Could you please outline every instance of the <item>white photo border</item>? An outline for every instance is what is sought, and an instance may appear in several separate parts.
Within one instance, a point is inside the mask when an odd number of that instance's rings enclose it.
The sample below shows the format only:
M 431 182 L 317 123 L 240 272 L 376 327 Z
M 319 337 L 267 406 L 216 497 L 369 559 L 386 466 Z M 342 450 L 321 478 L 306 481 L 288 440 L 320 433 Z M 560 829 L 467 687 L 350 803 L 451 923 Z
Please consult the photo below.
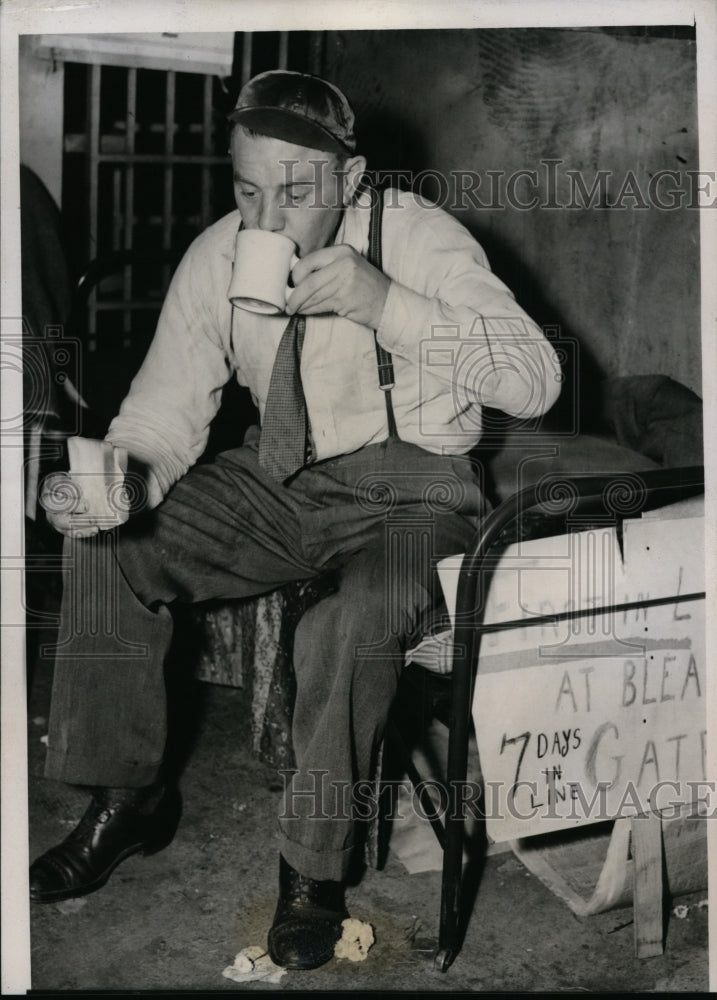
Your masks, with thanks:
M 0 16 L 0 161 L 2 244 L 0 263 L 0 316 L 2 340 L 16 336 L 21 319 L 18 66 L 18 39 L 21 34 L 107 32 L 398 29 L 520 27 L 559 27 L 684 24 L 696 26 L 700 171 L 717 169 L 717 6 L 710 0 L 679 2 L 672 0 L 498 0 L 397 0 L 391 3 L 362 0 L 274 0 L 153 0 L 81 0 L 38 3 L 31 0 L 3 0 Z M 26 690 L 24 668 L 24 629 L 6 624 L 22 622 L 22 541 L 23 535 L 22 448 L 3 439 L 1 446 L 2 573 L 1 606 L 2 624 L 1 730 L 2 798 L 2 994 L 22 994 L 31 988 L 29 935 L 26 724 Z M 717 664 L 717 618 L 710 583 L 717 578 L 717 469 L 709 457 L 714 451 L 712 436 L 717 417 L 717 211 L 701 211 L 702 360 L 706 469 L 706 492 L 707 664 Z M 0 402 L 3 418 L 22 411 L 22 373 L 3 361 Z M 717 903 L 717 830 L 709 828 L 709 886 L 713 903 Z M 717 681 L 713 668 L 707 679 L 707 718 L 717 717 Z M 710 990 L 717 990 L 717 946 L 710 948 Z M 715 741 L 708 738 L 709 775 L 717 775 Z M 709 912 L 710 941 L 717 942 L 717 904 Z

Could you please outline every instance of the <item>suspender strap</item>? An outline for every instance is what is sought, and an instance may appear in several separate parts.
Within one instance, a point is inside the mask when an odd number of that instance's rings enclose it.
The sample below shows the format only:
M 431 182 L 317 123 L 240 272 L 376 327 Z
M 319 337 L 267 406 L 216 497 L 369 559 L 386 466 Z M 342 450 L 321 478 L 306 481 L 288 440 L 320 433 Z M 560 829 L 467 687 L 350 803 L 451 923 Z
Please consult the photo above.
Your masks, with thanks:
M 393 364 L 391 354 L 384 349 L 380 344 L 374 330 L 378 373 L 380 389 L 384 392 L 387 414 L 389 437 L 398 437 L 392 403 L 391 390 L 395 384 Z M 368 262 L 378 269 L 382 271 L 382 222 L 384 202 L 383 192 L 372 188 L 371 195 L 372 201 L 369 232 Z

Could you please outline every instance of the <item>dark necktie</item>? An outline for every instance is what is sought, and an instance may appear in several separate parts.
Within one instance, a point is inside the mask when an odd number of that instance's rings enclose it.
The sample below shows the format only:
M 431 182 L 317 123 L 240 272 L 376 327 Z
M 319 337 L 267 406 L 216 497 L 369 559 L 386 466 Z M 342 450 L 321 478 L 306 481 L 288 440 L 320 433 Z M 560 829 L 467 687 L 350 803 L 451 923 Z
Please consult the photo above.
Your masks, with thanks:
M 300 374 L 300 361 L 305 331 L 305 318 L 297 314 L 291 318 L 281 338 L 275 359 L 266 401 L 259 446 L 259 462 L 274 479 L 284 481 L 305 465 L 307 457 L 307 411 Z

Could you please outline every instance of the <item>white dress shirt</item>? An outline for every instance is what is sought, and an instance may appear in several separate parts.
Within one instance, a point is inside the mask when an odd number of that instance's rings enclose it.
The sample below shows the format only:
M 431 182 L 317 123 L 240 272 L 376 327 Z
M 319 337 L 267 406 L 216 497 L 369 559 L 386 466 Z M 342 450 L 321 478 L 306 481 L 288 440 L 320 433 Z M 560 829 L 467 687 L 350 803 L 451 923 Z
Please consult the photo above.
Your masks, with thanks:
M 481 408 L 486 405 L 526 419 L 540 415 L 552 405 L 560 392 L 560 371 L 555 352 L 538 327 L 517 304 L 508 288 L 491 272 L 483 250 L 466 229 L 449 214 L 408 192 L 386 191 L 382 234 L 383 272 L 392 280 L 377 335 L 380 343 L 393 355 L 396 385 L 391 394 L 399 437 L 434 453 L 460 454 L 469 451 L 481 437 Z M 173 277 L 148 354 L 108 432 L 107 439 L 150 466 L 150 505 L 154 506 L 201 455 L 226 382 L 233 376 L 249 389 L 262 417 L 277 347 L 288 317 L 259 315 L 232 306 L 227 297 L 240 214 L 235 210 L 204 231 L 191 245 Z M 301 370 L 315 461 L 354 451 L 388 436 L 384 393 L 379 389 L 373 330 L 333 314 L 307 316 Z M 347 243 L 364 255 L 368 254 L 369 200 L 366 194 L 345 211 L 334 243 Z

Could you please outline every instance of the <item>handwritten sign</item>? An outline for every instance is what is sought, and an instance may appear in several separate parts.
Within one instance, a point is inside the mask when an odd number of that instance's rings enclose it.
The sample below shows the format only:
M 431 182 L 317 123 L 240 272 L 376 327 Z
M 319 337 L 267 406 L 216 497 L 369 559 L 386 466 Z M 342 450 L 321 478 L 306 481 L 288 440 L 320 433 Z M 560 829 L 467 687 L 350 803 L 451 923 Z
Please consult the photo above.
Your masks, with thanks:
M 705 800 L 707 786 L 704 633 L 704 600 L 690 596 L 704 591 L 703 517 L 689 517 L 662 521 L 654 518 L 625 522 L 622 552 L 613 527 L 511 545 L 490 585 L 485 622 L 525 620 L 526 624 L 482 636 L 473 710 L 484 781 L 488 834 L 494 841 L 503 841 L 652 810 L 676 810 L 679 803 Z M 577 609 L 589 612 L 587 616 L 531 625 L 529 619 Z M 451 572 L 456 577 L 456 563 L 442 567 L 447 591 Z M 617 604 L 629 606 L 617 612 L 604 612 L 603 607 Z M 663 598 L 663 603 L 647 606 L 644 602 Z

